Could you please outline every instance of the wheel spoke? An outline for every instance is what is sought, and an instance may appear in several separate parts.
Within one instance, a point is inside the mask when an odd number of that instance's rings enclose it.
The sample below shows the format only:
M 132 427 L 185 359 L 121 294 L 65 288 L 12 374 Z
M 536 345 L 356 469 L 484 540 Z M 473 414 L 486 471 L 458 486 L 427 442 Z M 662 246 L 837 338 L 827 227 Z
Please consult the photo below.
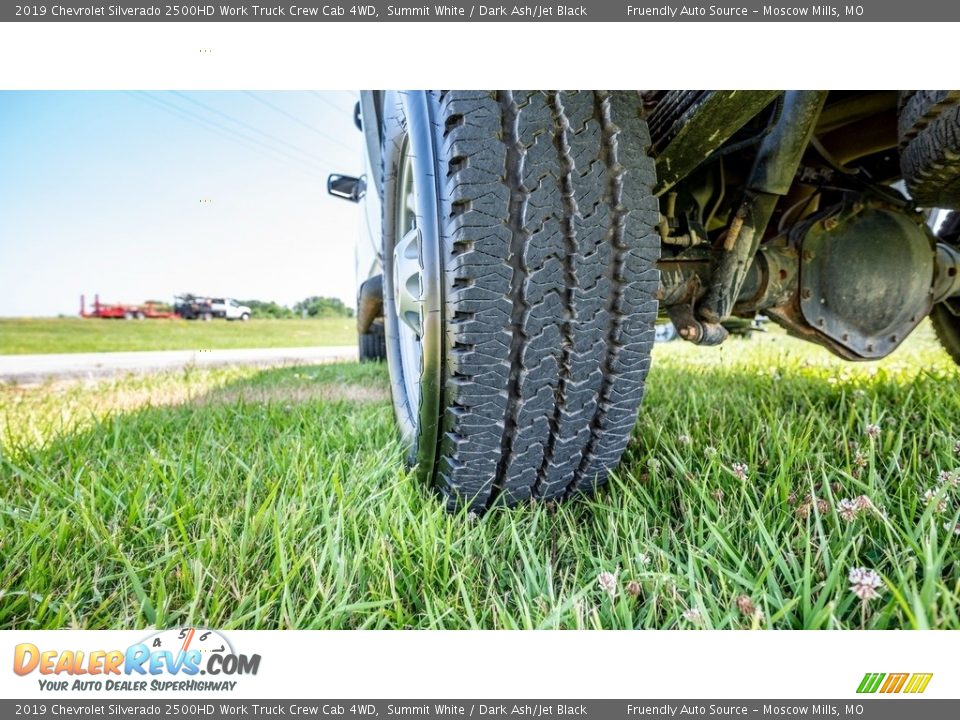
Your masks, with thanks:
M 421 312 L 422 281 L 421 276 L 422 272 L 420 254 L 420 232 L 416 227 L 405 234 L 394 250 L 394 289 L 398 318 L 411 329 L 419 339 L 422 335 Z

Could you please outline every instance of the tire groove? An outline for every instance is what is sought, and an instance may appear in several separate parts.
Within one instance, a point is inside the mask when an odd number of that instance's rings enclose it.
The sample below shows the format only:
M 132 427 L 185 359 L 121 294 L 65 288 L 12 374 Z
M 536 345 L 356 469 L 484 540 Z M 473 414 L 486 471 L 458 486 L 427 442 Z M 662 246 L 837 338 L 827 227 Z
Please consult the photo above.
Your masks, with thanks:
M 618 128 L 612 121 L 609 95 L 605 93 L 595 93 L 596 115 L 601 127 L 601 153 L 609 172 L 607 192 L 611 221 L 607 239 L 613 250 L 609 270 L 611 292 L 606 308 L 610 318 L 606 340 L 606 352 L 602 365 L 603 370 L 597 405 L 590 423 L 590 436 L 582 452 L 581 461 L 563 495 L 567 496 L 582 489 L 589 468 L 593 461 L 608 406 L 611 401 L 610 393 L 617 376 L 615 364 L 620 344 L 619 332 L 622 315 L 621 300 L 625 284 L 623 277 L 623 265 L 628 248 L 624 242 L 624 209 L 620 202 L 622 196 L 624 168 L 618 163 Z
M 532 493 L 535 498 L 540 496 L 541 490 L 554 457 L 560 428 L 561 413 L 565 405 L 568 386 L 571 380 L 571 354 L 574 346 L 573 327 L 575 320 L 574 296 L 577 285 L 577 280 L 573 265 L 577 252 L 575 218 L 578 212 L 572 175 L 575 169 L 568 137 L 570 126 L 558 91 L 552 91 L 550 98 L 550 104 L 555 124 L 554 142 L 558 151 L 560 170 L 557 181 L 561 191 L 564 213 L 562 225 L 565 252 L 562 261 L 564 276 L 564 320 L 561 326 L 562 343 L 554 410 L 549 421 L 550 430 Z
M 530 193 L 523 183 L 525 151 L 521 143 L 519 125 L 520 111 L 514 99 L 513 91 L 500 91 L 497 96 L 501 106 L 502 140 L 507 147 L 507 160 L 504 181 L 510 192 L 508 226 L 511 232 L 511 240 L 509 264 L 512 269 L 510 288 L 512 337 L 508 358 L 509 366 L 509 379 L 507 387 L 507 400 L 501 438 L 501 453 L 486 507 L 491 507 L 503 492 L 508 465 L 513 453 L 513 446 L 517 428 L 516 418 L 520 403 L 523 350 L 527 339 L 525 318 L 530 309 L 525 297 L 524 282 L 527 275 L 525 264 L 525 252 L 530 234 L 526 228 L 526 211 Z

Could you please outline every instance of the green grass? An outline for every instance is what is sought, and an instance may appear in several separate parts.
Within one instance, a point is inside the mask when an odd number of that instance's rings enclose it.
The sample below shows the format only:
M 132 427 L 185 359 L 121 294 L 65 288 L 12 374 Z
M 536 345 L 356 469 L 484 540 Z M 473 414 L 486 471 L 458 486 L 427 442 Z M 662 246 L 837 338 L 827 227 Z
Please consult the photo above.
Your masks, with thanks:
M 883 363 L 849 365 L 778 333 L 703 350 L 678 342 L 658 347 L 634 441 L 610 486 L 595 498 L 553 507 L 496 508 L 483 519 L 445 513 L 430 492 L 416 485 L 402 468 L 382 366 L 342 365 L 272 370 L 230 369 L 0 390 L 0 626 L 7 628 L 111 628 L 197 624 L 227 628 L 740 628 L 960 628 L 960 538 L 949 531 L 958 521 L 957 488 L 937 485 L 938 473 L 960 467 L 954 447 L 960 437 L 960 375 L 925 325 L 908 346 Z M 881 573 L 881 597 L 864 605 L 849 589 L 848 572 L 861 565 Z M 835 511 L 840 500 L 865 495 L 874 507 L 846 521 Z M 614 598 L 597 585 L 602 572 L 617 573 Z M 736 604 L 746 595 L 764 615 L 743 616 Z M 933 487 L 946 502 L 942 513 L 922 498 Z M 746 479 L 737 479 L 732 464 L 747 463 Z M 876 440 L 865 434 L 873 422 L 882 428 Z
M 246 323 L 221 321 L 205 322 L 177 320 L 155 320 L 133 321 L 92 319 L 0 318 L 0 354 L 30 354 L 129 351 L 287 347 L 352 345 L 356 343 L 356 321 L 351 318 L 332 318 L 301 320 L 252 320 Z

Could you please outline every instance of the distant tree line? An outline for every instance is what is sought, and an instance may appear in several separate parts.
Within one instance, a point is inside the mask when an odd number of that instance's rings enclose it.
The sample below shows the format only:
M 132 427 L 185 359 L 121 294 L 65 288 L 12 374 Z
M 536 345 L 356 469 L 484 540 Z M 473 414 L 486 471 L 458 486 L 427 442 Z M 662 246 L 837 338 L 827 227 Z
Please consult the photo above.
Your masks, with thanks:
M 292 308 L 271 301 L 251 300 L 237 300 L 240 304 L 249 306 L 256 318 L 291 319 L 304 317 L 315 318 L 353 317 L 354 310 L 343 303 L 340 299 L 320 296 L 311 296 L 294 304 Z

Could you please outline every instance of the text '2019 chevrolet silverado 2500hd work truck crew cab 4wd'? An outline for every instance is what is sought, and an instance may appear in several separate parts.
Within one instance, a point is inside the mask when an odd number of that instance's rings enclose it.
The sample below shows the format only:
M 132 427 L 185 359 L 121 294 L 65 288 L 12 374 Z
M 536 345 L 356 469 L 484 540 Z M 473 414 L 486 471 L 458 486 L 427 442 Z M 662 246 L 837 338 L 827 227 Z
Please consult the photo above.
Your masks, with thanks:
M 960 208 L 960 94 L 956 91 L 616 91 L 421 91 L 362 93 L 357 116 L 365 136 L 365 177 L 330 176 L 330 192 L 363 203 L 363 235 L 359 249 L 361 354 L 365 358 L 386 357 L 397 418 L 420 476 L 441 490 L 450 507 L 484 508 L 534 499 L 554 500 L 594 490 L 618 463 L 640 409 L 658 314 L 670 317 L 684 340 L 701 345 L 718 345 L 728 336 L 723 323 L 762 312 L 792 333 L 850 360 L 873 360 L 891 353 L 928 314 L 948 351 L 960 362 L 960 257 L 955 216 L 948 217 L 938 239 L 931 229 L 930 210 Z

